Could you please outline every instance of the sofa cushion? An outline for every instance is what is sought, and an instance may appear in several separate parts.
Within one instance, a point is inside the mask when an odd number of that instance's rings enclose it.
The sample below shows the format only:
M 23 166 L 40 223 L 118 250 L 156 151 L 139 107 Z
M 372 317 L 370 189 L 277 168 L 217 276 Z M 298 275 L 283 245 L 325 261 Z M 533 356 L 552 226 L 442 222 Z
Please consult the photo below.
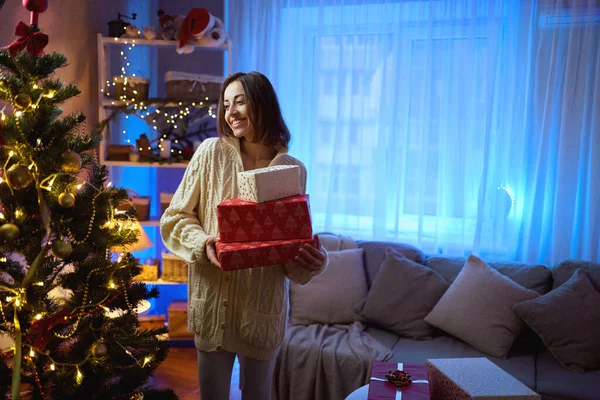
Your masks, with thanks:
M 424 253 L 419 249 L 410 245 L 398 243 L 367 241 L 364 242 L 358 242 L 358 247 L 364 249 L 365 253 L 365 269 L 367 277 L 367 281 L 369 288 L 370 288 L 386 255 L 387 248 L 391 247 L 399 253 L 411 260 L 422 264 L 424 260 Z
M 561 286 L 544 295 L 534 299 L 515 304 L 513 309 L 542 339 L 545 345 L 566 368 L 578 373 L 583 373 L 587 370 L 596 370 L 600 368 L 600 295 L 592 285 L 585 271 L 577 270 L 573 276 Z
M 535 265 L 519 263 L 501 262 L 487 262 L 488 265 L 522 286 L 535 291 L 541 294 L 547 293 L 551 288 L 552 284 L 552 272 L 546 267 L 542 265 Z M 430 256 L 425 259 L 425 265 L 435 271 L 451 283 L 456 277 L 466 262 L 465 258 L 459 257 L 450 257 Z
M 405 257 L 397 252 L 392 248 L 388 248 L 386 255 L 369 291 L 367 298 L 358 310 L 365 320 L 386 328 L 401 336 L 417 339 L 421 339 L 432 336 L 435 329 L 424 321 L 425 316 L 431 311 L 440 298 L 448 288 L 446 281 L 434 271 Z
M 328 251 L 338 251 L 357 248 L 357 244 L 351 237 L 327 232 L 319 232 L 318 235 L 321 245 Z
M 536 390 L 544 399 L 563 400 L 597 400 L 600 392 L 600 370 L 596 371 L 591 371 L 584 374 L 576 374 L 563 367 L 549 351 L 537 355 L 536 360 Z
M 509 351 L 516 337 L 520 334 L 524 327 L 524 323 L 512 310 L 512 306 L 516 303 L 535 298 L 539 296 L 535 291 L 525 288 L 486 264 L 483 260 L 471 254 L 457 277 L 430 313 L 426 316 L 425 321 L 466 342 L 481 351 L 493 356 L 503 358 L 507 357 Z
M 600 289 L 600 264 L 585 261 L 573 260 L 566 260 L 552 269 L 553 285 L 553 289 L 560 286 L 570 279 L 577 269 L 585 270 L 592 283 L 598 292 Z
M 290 284 L 291 305 L 290 310 L 290 322 L 295 325 L 306 325 L 315 323 L 326 324 L 343 324 L 363 320 L 354 310 L 355 305 L 366 299 L 368 290 L 364 270 L 362 249 L 348 249 L 350 250 L 334 251 L 328 252 L 329 263 L 325 271 L 314 278 L 306 286 L 295 283 Z
M 448 335 L 434 337 L 433 340 L 421 341 L 417 341 L 406 338 L 400 338 L 392 349 L 393 354 L 389 362 L 402 362 L 408 364 L 425 364 L 427 359 L 442 358 L 486 357 L 486 355 L 463 342 Z M 488 359 L 529 387 L 535 391 L 535 355 L 530 352 L 515 352 L 507 359 L 503 359 L 487 356 Z

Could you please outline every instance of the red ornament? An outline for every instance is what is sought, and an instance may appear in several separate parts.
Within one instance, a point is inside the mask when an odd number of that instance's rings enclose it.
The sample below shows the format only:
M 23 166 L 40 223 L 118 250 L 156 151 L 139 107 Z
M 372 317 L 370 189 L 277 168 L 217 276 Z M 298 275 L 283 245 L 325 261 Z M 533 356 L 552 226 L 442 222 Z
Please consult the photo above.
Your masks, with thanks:
M 15 55 L 25 48 L 33 56 L 39 56 L 44 54 L 43 49 L 48 43 L 49 39 L 48 35 L 44 34 L 39 31 L 35 31 L 32 27 L 28 26 L 20 20 L 15 29 L 15 35 L 20 37 L 14 41 L 9 45 L 3 48 L 9 51 L 10 57 Z
M 22 0 L 22 4 L 27 10 L 31 12 L 30 19 L 30 24 L 38 26 L 38 13 L 42 13 L 46 11 L 48 7 L 48 0 Z
M 48 7 L 48 0 L 23 0 L 22 3 L 25 8 L 29 11 L 33 12 L 42 13 L 46 11 Z

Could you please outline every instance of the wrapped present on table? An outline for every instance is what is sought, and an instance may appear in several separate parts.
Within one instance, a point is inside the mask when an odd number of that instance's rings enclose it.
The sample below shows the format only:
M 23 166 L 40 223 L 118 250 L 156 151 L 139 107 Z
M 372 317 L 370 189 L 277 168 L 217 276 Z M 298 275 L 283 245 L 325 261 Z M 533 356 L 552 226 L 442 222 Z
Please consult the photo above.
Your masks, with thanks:
M 399 363 L 381 362 L 375 362 L 372 364 L 371 377 L 367 399 L 372 400 L 429 400 L 429 390 L 427 378 L 427 367 L 424 365 L 416 365 Z M 390 380 L 387 376 L 391 376 Z
M 261 203 L 250 202 L 239 199 L 229 199 L 222 202 L 217 206 L 217 213 L 219 232 L 219 240 L 224 243 L 255 241 L 264 241 L 294 239 L 310 239 L 312 235 L 312 228 L 308 195 L 299 195 Z
M 260 242 L 242 242 L 230 243 L 216 242 L 216 248 L 217 256 L 220 262 L 222 269 L 226 271 L 244 269 L 281 264 L 292 261 L 299 253 L 299 249 L 306 243 L 317 246 L 315 239 L 293 239 L 291 240 L 284 240 Z
M 481 400 L 496 399 L 501 400 L 541 400 L 540 396 L 532 390 L 486 358 L 462 358 L 430 359 L 426 360 L 431 400 L 442 399 L 477 399 Z
M 300 184 L 299 167 L 295 165 L 291 166 L 271 166 L 238 173 L 238 184 L 239 198 L 243 200 L 258 203 L 275 200 L 300 194 Z

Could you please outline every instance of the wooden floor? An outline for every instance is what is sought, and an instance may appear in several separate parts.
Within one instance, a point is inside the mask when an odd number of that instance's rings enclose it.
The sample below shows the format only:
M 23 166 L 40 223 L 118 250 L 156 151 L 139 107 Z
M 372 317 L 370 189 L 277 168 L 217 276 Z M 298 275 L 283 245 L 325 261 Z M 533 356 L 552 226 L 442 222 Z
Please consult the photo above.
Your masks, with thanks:
M 152 386 L 157 387 L 168 387 L 174 390 L 178 396 L 180 400 L 200 400 L 197 373 L 197 353 L 195 347 L 172 347 L 166 360 L 157 369 L 152 381 Z M 234 366 L 231 383 L 230 400 L 241 400 L 241 395 L 239 388 L 239 365 L 236 358 Z

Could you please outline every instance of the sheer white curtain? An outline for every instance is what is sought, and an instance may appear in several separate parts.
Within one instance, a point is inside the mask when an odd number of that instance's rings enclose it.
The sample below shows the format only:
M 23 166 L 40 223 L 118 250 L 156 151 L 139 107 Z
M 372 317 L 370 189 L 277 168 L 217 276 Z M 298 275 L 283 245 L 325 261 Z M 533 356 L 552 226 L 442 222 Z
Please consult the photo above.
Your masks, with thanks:
M 599 261 L 600 224 L 599 197 L 600 169 L 592 163 L 600 157 L 598 114 L 600 105 L 600 9 L 593 7 L 593 1 L 570 2 L 534 1 L 378 1 L 290 0 L 229 1 L 230 29 L 234 47 L 233 70 L 264 72 L 274 83 L 293 136 L 291 152 L 307 164 L 314 230 L 349 234 L 358 239 L 392 240 L 415 244 L 430 253 L 463 255 L 473 253 L 487 257 L 550 263 L 569 257 Z

